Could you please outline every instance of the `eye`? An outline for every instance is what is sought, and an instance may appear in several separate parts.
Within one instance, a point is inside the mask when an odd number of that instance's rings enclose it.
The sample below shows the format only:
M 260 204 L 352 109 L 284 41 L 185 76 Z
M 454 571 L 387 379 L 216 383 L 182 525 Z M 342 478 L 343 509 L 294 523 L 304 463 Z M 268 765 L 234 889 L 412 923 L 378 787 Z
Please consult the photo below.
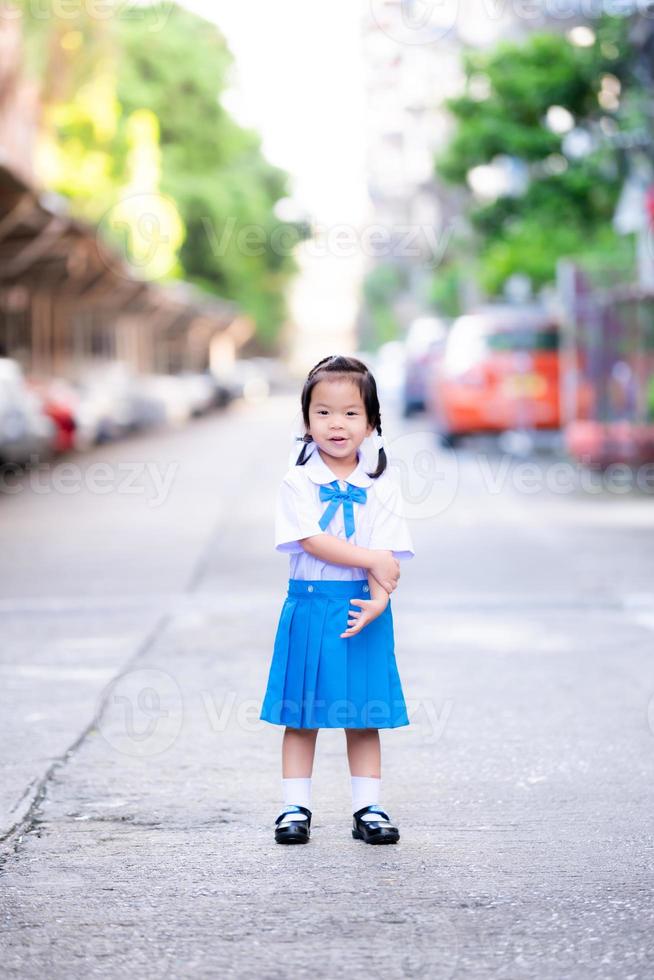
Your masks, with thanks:
M 354 410 L 348 410 L 347 415 L 355 415 L 355 416 L 360 414 L 358 411 Z M 327 410 L 322 409 L 320 410 L 316 410 L 316 414 L 328 414 Z

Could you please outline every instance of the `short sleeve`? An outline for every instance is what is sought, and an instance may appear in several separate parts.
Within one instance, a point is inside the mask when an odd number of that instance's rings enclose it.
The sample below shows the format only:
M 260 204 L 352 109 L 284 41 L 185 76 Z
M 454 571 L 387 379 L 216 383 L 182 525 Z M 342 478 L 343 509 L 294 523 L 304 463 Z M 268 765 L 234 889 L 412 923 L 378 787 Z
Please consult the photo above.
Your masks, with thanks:
M 383 494 L 379 494 L 370 538 L 369 547 L 373 549 L 386 550 L 391 550 L 395 558 L 404 560 L 414 557 L 415 553 L 411 536 L 405 515 L 403 497 L 399 486 L 394 480 L 389 480 L 385 486 Z
M 298 553 L 304 551 L 299 539 L 325 533 L 319 525 L 320 515 L 315 501 L 309 496 L 310 487 L 304 488 L 285 478 L 280 485 L 277 495 L 275 521 L 275 538 L 274 545 L 276 550 L 285 553 Z

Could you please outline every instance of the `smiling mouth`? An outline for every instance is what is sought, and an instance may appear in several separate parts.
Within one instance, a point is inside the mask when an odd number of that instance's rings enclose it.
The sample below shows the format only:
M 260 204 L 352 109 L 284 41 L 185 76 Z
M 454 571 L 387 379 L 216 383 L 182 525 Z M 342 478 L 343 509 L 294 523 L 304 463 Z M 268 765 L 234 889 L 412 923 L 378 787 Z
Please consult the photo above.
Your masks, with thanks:
M 331 436 L 330 441 L 339 443 L 347 441 L 348 440 L 344 437 L 332 437 Z

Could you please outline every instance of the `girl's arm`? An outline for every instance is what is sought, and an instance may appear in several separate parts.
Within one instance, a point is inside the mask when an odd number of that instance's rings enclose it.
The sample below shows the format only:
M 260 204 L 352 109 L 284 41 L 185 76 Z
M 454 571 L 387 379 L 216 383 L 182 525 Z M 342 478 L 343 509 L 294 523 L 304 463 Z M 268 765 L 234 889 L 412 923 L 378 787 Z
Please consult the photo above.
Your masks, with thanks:
M 383 603 L 382 609 L 385 608 L 389 600 L 389 594 L 383 587 L 374 577 L 372 574 L 368 574 L 368 581 L 371 599 Z
M 322 533 L 303 538 L 299 542 L 307 553 L 329 563 L 353 566 L 368 569 L 373 565 L 375 558 L 379 553 L 350 543 L 328 533 Z
M 389 594 L 377 581 L 372 574 L 368 574 L 368 579 L 370 591 L 370 599 L 352 599 L 351 604 L 360 608 L 348 610 L 348 626 L 345 632 L 339 635 L 343 638 L 348 638 L 355 635 L 385 611 L 389 602 Z
M 392 551 L 365 548 L 350 543 L 327 533 L 322 533 L 298 540 L 305 551 L 321 560 L 329 563 L 359 567 L 368 570 L 386 592 L 392 592 L 400 575 L 399 561 L 392 556 Z

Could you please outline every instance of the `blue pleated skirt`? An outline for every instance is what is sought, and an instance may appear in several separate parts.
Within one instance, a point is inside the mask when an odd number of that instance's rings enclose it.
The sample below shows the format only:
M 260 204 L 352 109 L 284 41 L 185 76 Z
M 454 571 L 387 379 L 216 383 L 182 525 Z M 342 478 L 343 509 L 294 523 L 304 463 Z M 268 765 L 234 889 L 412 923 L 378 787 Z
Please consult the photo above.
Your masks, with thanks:
M 291 578 L 278 623 L 266 690 L 259 718 L 271 723 L 296 728 L 393 728 L 410 724 L 395 658 L 391 599 L 383 613 L 352 637 L 343 638 L 339 635 L 347 629 L 349 611 L 360 609 L 358 605 L 349 603 L 351 598 L 370 598 L 367 581 L 304 580 Z

